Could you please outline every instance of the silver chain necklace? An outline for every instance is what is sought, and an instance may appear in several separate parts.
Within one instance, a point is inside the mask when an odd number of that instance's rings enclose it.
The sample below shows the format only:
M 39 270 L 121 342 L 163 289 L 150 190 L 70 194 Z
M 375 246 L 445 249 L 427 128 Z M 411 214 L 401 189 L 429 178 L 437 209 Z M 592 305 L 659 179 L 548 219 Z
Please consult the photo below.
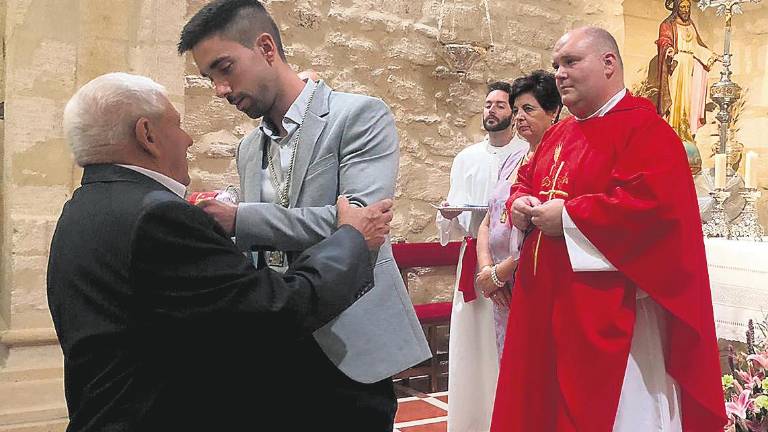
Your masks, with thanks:
M 318 86 L 317 83 L 312 91 L 298 127 L 294 134 L 292 141 L 292 152 L 289 166 L 286 174 L 284 177 L 284 183 L 280 184 L 274 163 L 272 151 L 267 152 L 271 183 L 277 194 L 279 204 L 286 208 L 289 206 L 289 191 L 298 145 L 306 118 L 308 113 Z

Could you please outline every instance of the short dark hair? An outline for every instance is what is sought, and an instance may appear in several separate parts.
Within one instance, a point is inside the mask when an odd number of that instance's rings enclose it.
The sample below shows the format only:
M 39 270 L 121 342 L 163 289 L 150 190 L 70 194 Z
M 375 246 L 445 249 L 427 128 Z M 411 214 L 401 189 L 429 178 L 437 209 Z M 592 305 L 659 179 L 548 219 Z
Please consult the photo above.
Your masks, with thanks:
M 486 96 L 492 92 L 498 90 L 506 92 L 509 96 L 509 105 L 511 106 L 513 100 L 511 96 L 512 92 L 512 87 L 508 82 L 504 81 L 496 81 L 489 84 L 488 85 Z
M 512 84 L 512 89 L 510 95 L 511 104 L 514 104 L 514 100 L 518 97 L 527 93 L 531 93 L 542 108 L 548 112 L 556 112 L 562 105 L 561 98 L 557 88 L 554 75 L 552 73 L 542 70 L 537 70 L 527 75 L 517 78 Z
M 255 38 L 264 33 L 270 34 L 274 40 L 282 60 L 286 61 L 285 55 L 278 27 L 265 7 L 257 0 L 216 0 L 206 5 L 189 20 L 182 30 L 178 47 L 178 53 L 182 54 L 192 49 L 205 38 L 217 33 L 250 48 Z

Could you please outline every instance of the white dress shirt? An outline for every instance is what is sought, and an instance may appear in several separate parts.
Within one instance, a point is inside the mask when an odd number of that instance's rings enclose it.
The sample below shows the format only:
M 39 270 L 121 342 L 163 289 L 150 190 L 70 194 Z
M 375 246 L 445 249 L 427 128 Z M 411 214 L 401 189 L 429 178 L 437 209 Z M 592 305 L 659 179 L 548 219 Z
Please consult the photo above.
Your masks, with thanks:
M 186 193 L 186 186 L 175 180 L 161 173 L 138 166 L 122 164 L 116 164 L 119 166 L 130 169 L 151 178 L 169 189 L 169 190 L 183 199 Z

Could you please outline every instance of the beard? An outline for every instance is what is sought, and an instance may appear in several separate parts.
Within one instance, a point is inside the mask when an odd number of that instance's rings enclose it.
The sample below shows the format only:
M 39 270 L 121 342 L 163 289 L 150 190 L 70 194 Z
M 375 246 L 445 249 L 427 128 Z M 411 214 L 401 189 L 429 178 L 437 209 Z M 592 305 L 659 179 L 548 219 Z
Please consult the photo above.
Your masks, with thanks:
M 485 130 L 489 132 L 496 132 L 504 130 L 510 127 L 511 123 L 511 116 L 509 116 L 498 120 L 498 122 L 494 125 L 490 125 L 487 118 L 483 118 L 483 125 Z
M 258 99 L 247 94 L 238 94 L 237 96 L 233 95 L 228 96 L 227 100 L 229 103 L 237 108 L 235 102 L 240 99 L 244 98 L 247 104 L 242 110 L 238 109 L 252 119 L 258 119 L 264 116 L 266 112 L 262 105 L 262 102 Z

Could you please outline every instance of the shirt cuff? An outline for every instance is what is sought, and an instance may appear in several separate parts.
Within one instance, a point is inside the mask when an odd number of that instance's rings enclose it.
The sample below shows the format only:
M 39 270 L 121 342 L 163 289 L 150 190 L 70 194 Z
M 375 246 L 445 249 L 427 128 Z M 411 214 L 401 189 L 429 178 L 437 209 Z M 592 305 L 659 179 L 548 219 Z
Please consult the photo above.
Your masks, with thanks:
M 578 228 L 573 221 L 564 207 L 562 214 L 564 236 L 570 261 L 574 272 L 599 271 L 615 271 L 617 270 Z
M 463 238 L 466 232 L 460 221 L 461 215 L 452 219 L 447 219 L 442 216 L 438 210 L 436 217 L 436 222 L 439 241 L 442 246 L 446 246 L 449 241 L 456 241 Z

